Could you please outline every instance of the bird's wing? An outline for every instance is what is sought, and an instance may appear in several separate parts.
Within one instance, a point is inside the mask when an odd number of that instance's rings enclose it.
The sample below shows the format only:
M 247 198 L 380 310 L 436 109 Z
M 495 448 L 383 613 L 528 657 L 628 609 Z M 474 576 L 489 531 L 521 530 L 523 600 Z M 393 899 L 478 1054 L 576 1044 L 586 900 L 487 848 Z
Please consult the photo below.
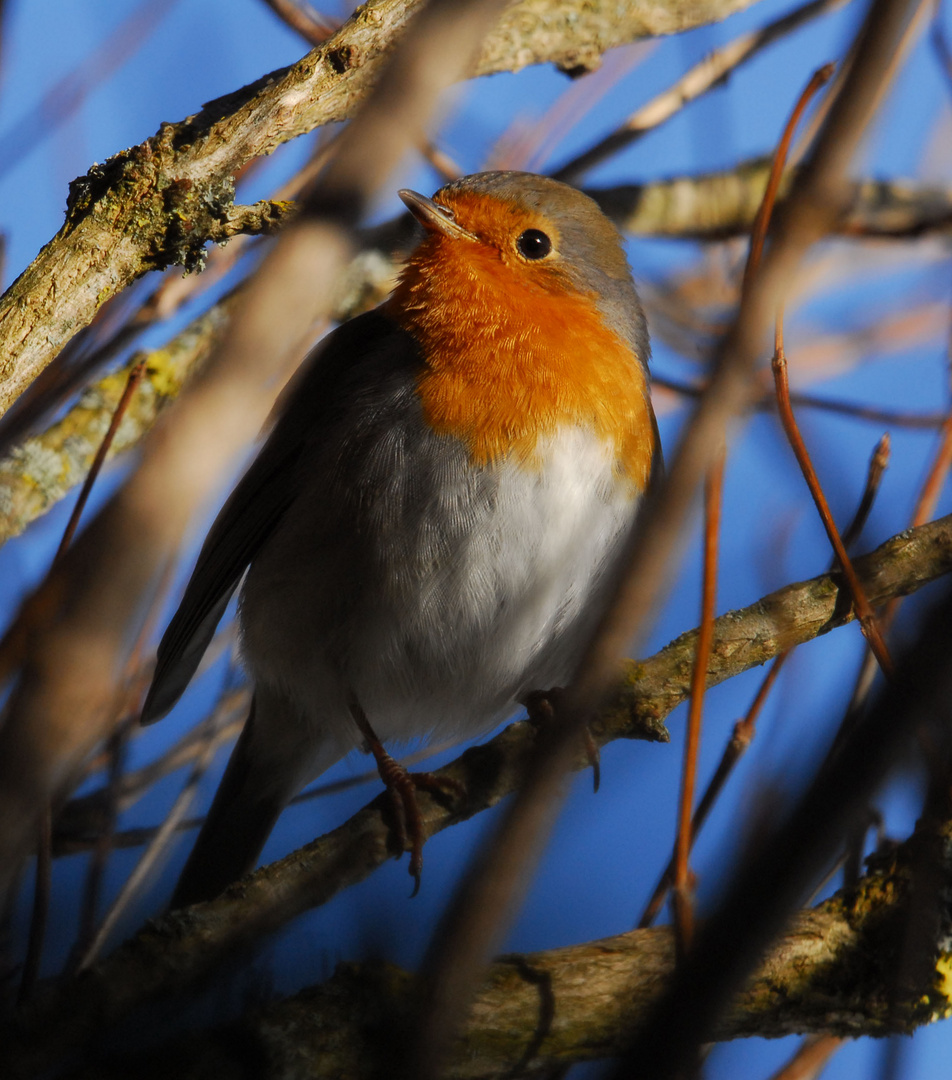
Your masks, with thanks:
M 653 431 L 653 452 L 651 469 L 647 486 L 647 493 L 656 493 L 663 479 L 665 471 L 662 445 L 658 423 L 653 408 L 649 408 Z
M 383 315 L 374 310 L 341 326 L 318 346 L 305 362 L 279 405 L 282 413 L 267 441 L 220 511 L 206 538 L 180 604 L 159 645 L 155 673 L 140 717 L 145 724 L 160 719 L 174 706 L 194 674 L 237 585 L 247 567 L 296 497 L 298 464 L 307 441 L 316 437 L 340 405 L 335 390 L 364 359 L 371 358 L 379 365 L 381 356 L 392 356 L 395 364 L 405 361 L 413 347 L 408 335 Z

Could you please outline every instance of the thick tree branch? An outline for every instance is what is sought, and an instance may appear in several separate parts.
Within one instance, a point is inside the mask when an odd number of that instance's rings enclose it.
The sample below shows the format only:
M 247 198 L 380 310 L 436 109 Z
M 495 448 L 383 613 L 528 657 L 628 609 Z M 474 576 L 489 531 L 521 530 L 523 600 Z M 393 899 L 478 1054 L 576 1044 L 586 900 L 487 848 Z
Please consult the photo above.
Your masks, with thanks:
M 204 242 L 226 230 L 233 198 L 232 178 L 248 160 L 271 153 L 282 143 L 325 124 L 350 118 L 377 81 L 386 59 L 421 0 L 377 0 L 362 6 L 334 36 L 290 67 L 209 104 L 179 124 L 164 124 L 153 138 L 98 165 L 72 185 L 65 224 L 0 300 L 0 415 L 78 330 L 88 324 L 98 307 L 145 272 L 178 263 L 190 268 L 200 264 Z M 687 5 L 661 6 L 640 0 L 620 8 L 616 3 L 567 0 L 521 0 L 506 11 L 485 43 L 473 73 L 479 75 L 550 61 L 575 70 L 592 66 L 605 50 L 643 37 L 676 32 L 721 18 L 748 5 L 749 0 L 692 0 Z
M 769 952 L 715 1032 L 718 1041 L 756 1036 L 772 1038 L 805 1033 L 844 1036 L 907 1034 L 952 1012 L 951 952 L 941 932 L 929 942 L 929 958 L 912 979 L 896 985 L 915 865 L 924 853 L 946 882 L 952 881 L 949 849 L 952 829 L 947 822 L 934 832 L 922 830 L 892 855 L 874 859 L 875 868 L 851 890 L 840 893 L 814 909 L 800 912 Z M 481 1080 L 542 1074 L 545 1070 L 618 1055 L 646 1020 L 675 972 L 675 945 L 670 926 L 635 931 L 573 947 L 501 957 L 491 966 L 444 1075 L 455 1080 Z M 248 1060 L 256 1061 L 261 1080 L 304 1074 L 311 1078 L 373 1078 L 392 1059 L 401 1019 L 411 1013 L 415 987 L 412 975 L 388 965 L 341 964 L 330 981 L 248 1014 L 227 1029 L 191 1035 L 157 1052 L 97 1067 L 96 1078 L 178 1076 L 185 1080 L 230 1080 L 248 1076 Z
M 631 235 L 710 239 L 746 234 L 763 194 L 769 164 L 763 159 L 755 159 L 723 172 L 602 189 L 587 189 L 614 221 Z M 83 480 L 131 365 L 90 385 L 74 407 L 42 433 L 30 437 L 0 461 L 0 544 L 17 535 Z M 858 237 L 909 238 L 933 232 L 944 235 L 952 225 L 952 189 L 907 183 L 866 180 L 853 185 L 853 198 L 837 227 L 841 235 Z M 161 410 L 177 396 L 186 379 L 201 368 L 221 334 L 235 297 L 229 297 L 196 319 L 167 345 L 149 354 L 146 376 L 121 429 L 113 453 L 133 447 L 150 428 Z M 398 219 L 365 235 L 363 248 L 342 275 L 332 317 L 344 320 L 385 298 L 410 235 Z M 269 233 L 294 215 L 293 204 L 264 202 L 249 206 L 233 206 L 218 238 L 243 232 Z
M 230 888 L 218 900 L 163 917 L 72 983 L 48 988 L 19 1017 L 14 1028 L 0 1035 L 0 1072 L 18 1063 L 37 1071 L 144 1003 L 176 994 L 199 982 L 237 950 L 366 876 L 392 855 L 386 797 L 381 796 L 336 830 Z M 746 608 L 718 618 L 707 682 L 709 687 L 853 619 L 853 614 L 837 575 L 825 575 L 781 589 Z M 665 738 L 661 719 L 687 697 L 696 636 L 696 631 L 681 636 L 649 660 L 627 662 L 617 698 L 593 726 L 593 736 L 600 746 L 616 738 Z M 466 794 L 449 807 L 422 792 L 419 799 L 428 837 L 498 802 L 518 786 L 544 735 L 527 722 L 513 724 L 486 745 L 470 749 L 440 772 L 464 785 Z M 906 594 L 952 569 L 952 515 L 899 535 L 854 563 L 872 604 L 881 604 L 893 596 Z M 576 768 L 585 768 L 589 761 L 580 746 Z

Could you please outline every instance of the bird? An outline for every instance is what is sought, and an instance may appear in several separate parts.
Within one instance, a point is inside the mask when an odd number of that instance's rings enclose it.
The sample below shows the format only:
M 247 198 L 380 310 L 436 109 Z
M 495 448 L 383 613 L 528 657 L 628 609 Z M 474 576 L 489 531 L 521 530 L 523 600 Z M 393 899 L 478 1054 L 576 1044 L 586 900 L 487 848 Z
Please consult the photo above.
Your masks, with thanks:
M 177 610 L 162 637 L 141 720 L 153 722 L 172 708 L 190 681 L 236 588 L 242 659 L 254 686 L 250 712 L 172 898 L 172 908 L 212 899 L 253 868 L 280 813 L 297 792 L 356 747 L 373 750 L 384 782 L 400 794 L 411 846 L 410 871 L 419 887 L 422 844 L 409 776 L 382 745 L 415 737 L 474 738 L 491 731 L 534 691 L 566 684 L 613 593 L 636 520 L 661 466 L 660 438 L 650 399 L 648 331 L 620 234 L 591 197 L 554 179 L 517 171 L 480 172 L 446 183 L 430 198 L 408 189 L 398 192 L 421 233 L 388 300 L 331 331 L 307 356 L 260 451 L 225 503 L 205 540 Z

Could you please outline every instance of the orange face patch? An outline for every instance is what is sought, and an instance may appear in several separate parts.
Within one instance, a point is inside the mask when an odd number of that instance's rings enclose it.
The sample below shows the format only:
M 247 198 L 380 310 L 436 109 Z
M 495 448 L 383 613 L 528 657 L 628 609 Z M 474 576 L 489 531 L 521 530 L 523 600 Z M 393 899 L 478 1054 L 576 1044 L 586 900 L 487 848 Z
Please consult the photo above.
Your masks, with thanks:
M 474 461 L 483 464 L 509 456 L 531 468 L 539 438 L 567 424 L 588 428 L 615 448 L 617 467 L 640 490 L 647 484 L 655 444 L 645 373 L 627 343 L 606 327 L 592 298 L 578 291 L 556 262 L 527 262 L 518 258 L 511 239 L 525 228 L 543 228 L 551 235 L 551 225 L 483 197 L 474 208 L 454 205 L 459 223 L 480 237 L 480 241 L 450 238 L 431 232 L 406 264 L 397 290 L 386 306 L 387 314 L 412 334 L 421 347 L 426 365 L 417 382 L 426 420 L 436 432 L 458 436 L 468 446 Z

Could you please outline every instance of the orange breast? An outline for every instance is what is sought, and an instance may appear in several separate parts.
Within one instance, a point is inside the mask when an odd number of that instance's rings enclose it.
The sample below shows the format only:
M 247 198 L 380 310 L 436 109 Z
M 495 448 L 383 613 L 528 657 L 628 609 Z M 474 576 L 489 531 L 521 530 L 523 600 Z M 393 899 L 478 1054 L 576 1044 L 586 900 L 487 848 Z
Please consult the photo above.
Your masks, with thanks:
M 436 432 L 455 435 L 466 443 L 475 462 L 488 463 L 509 455 L 526 467 L 533 467 L 538 439 L 564 425 L 586 426 L 614 448 L 617 470 L 641 490 L 649 477 L 654 441 L 652 418 L 645 373 L 627 343 L 604 326 L 593 300 L 552 280 L 541 285 L 516 262 L 508 262 L 492 246 L 433 235 L 426 239 L 405 267 L 399 286 L 386 306 L 387 314 L 416 337 L 427 363 L 417 383 L 426 420 Z

